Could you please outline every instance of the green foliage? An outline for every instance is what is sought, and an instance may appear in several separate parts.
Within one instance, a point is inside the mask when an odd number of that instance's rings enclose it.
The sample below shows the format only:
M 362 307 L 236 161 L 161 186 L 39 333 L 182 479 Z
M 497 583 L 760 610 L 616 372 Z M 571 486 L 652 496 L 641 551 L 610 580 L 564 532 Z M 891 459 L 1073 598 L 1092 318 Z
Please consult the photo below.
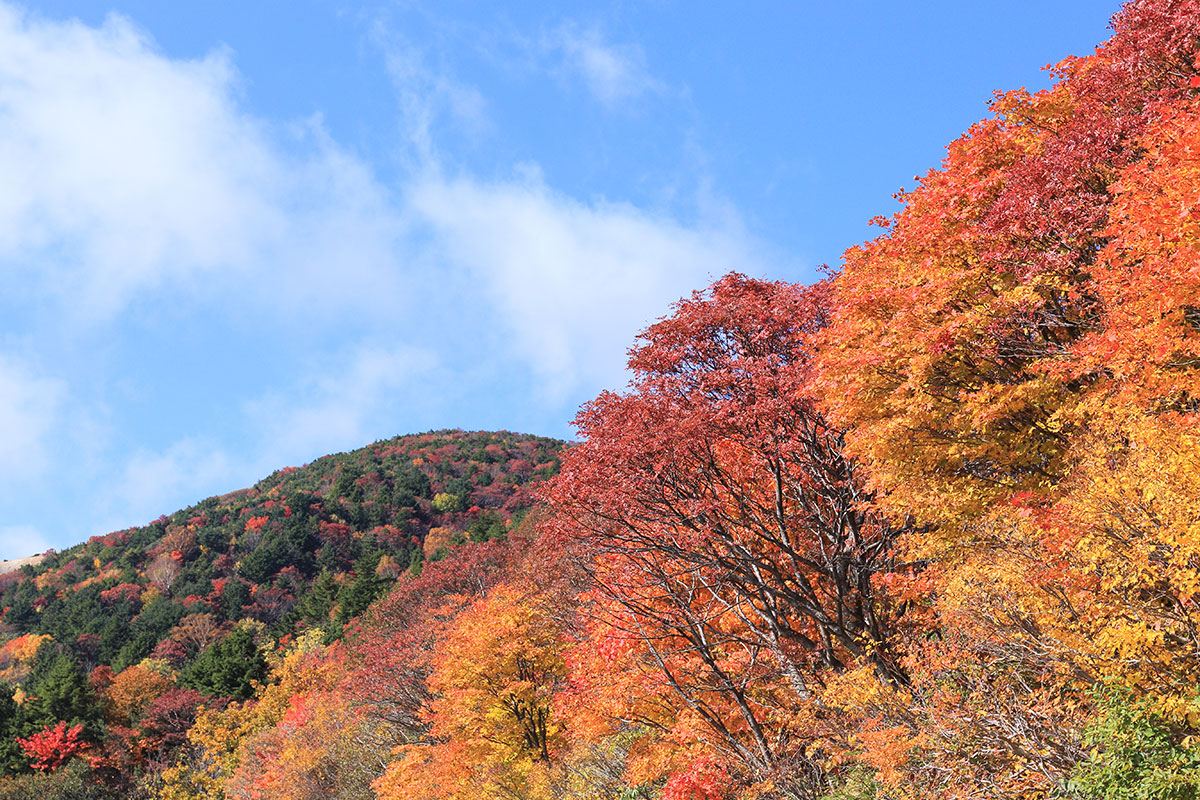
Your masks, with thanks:
M 364 611 L 384 589 L 384 582 L 374 573 L 380 559 L 381 553 L 375 549 L 364 553 L 355 564 L 356 579 L 344 587 L 339 596 L 339 610 L 337 620 L 341 626 Z
M 237 579 L 231 579 L 226 585 L 222 593 L 221 602 L 221 611 L 227 620 L 239 620 L 242 616 L 242 607 L 250 603 L 251 597 L 249 584 Z
M 196 660 L 185 669 L 180 678 L 183 685 L 209 695 L 245 700 L 253 695 L 255 681 L 260 683 L 266 678 L 268 670 L 267 663 L 254 639 L 252 632 L 245 626 L 237 628 L 226 638 L 203 651 Z
M 504 537 L 507 533 L 507 527 L 502 517 L 497 513 L 489 511 L 480 515 L 472 524 L 468 530 L 468 540 L 478 543 Z
M 24 769 L 28 761 L 14 739 L 23 734 L 21 711 L 13 699 L 13 687 L 6 683 L 0 683 L 0 776 L 9 775 Z
M 339 588 L 333 573 L 326 570 L 321 572 L 309 591 L 300 602 L 297 607 L 300 617 L 318 627 L 327 621 L 330 613 L 337 600 Z
M 98 650 L 97 657 L 101 663 L 113 664 L 129 640 L 129 624 L 133 615 L 127 603 L 118 608 L 111 611 L 105 616 L 103 625 L 99 633 L 101 640 Z
M 62 598 L 57 598 L 49 604 L 43 613 L 40 623 L 41 630 L 50 634 L 60 641 L 65 641 L 75 638 L 82 633 L 100 633 L 107 615 L 99 602 L 100 586 L 93 584 L 65 594 Z
M 214 551 L 220 552 L 226 550 L 229 546 L 231 538 L 228 531 L 221 527 L 213 525 L 203 527 L 198 536 L 198 543 L 202 546 Z
M 44 673 L 30 679 L 30 696 L 23 710 L 25 734 L 34 732 L 53 725 L 59 721 L 65 721 L 69 725 L 84 724 L 84 738 L 96 738 L 101 732 L 100 713 L 95 696 L 84 675 L 77 665 L 65 654 L 54 650 L 52 645 L 42 645 L 37 658 L 42 661 L 42 652 L 48 650 L 52 655 L 52 661 Z
M 240 575 L 253 584 L 262 584 L 293 560 L 287 539 L 280 537 L 272 537 L 263 542 L 252 552 L 241 561 L 238 570 Z
M 827 793 L 822 796 L 822 800 L 881 800 L 895 796 L 886 787 L 875 780 L 871 771 L 861 767 L 855 767 L 836 780 L 836 785 Z
M 364 498 L 364 491 L 362 486 L 357 483 L 363 476 L 362 469 L 355 464 L 350 463 L 341 468 L 330 495 L 331 498 L 344 498 L 354 503 L 361 503 Z
M 167 597 L 159 597 L 147 605 L 133 620 L 129 628 L 129 637 L 112 664 L 116 671 L 137 663 L 147 656 L 154 647 L 187 613 L 182 604 Z
M 39 620 L 33 604 L 33 582 L 27 580 L 21 584 L 16 595 L 11 601 L 9 610 L 4 616 L 5 621 L 17 627 L 18 630 L 33 630 Z M 22 590 L 28 587 L 27 592 Z
M 1196 742 L 1182 729 L 1151 713 L 1127 692 L 1110 690 L 1101 697 L 1102 716 L 1085 733 L 1084 745 L 1092 748 L 1091 757 L 1079 764 L 1068 782 L 1068 788 L 1079 795 L 1096 800 L 1192 800 L 1200 795 L 1200 742 Z
M 317 626 L 328 632 L 328 641 L 340 638 L 345 623 L 364 612 L 391 584 L 395 568 L 380 576 L 375 571 L 383 555 L 419 575 L 424 562 L 420 539 L 431 528 L 450 524 L 441 516 L 473 506 L 519 513 L 533 501 L 533 493 L 506 480 L 513 463 L 542 465 L 554 461 L 563 443 L 531 436 L 452 430 L 397 437 L 355 451 L 323 457 L 304 467 L 281 469 L 252 487 L 208 499 L 144 526 L 116 531 L 57 553 L 0 581 L 5 636 L 44 632 L 53 638 L 35 658 L 20 686 L 31 698 L 19 707 L 12 702 L 13 687 L 0 686 L 0 775 L 19 774 L 19 783 L 0 779 L 0 800 L 10 797 L 107 797 L 99 789 L 82 792 L 88 781 L 119 780 L 128 789 L 132 762 L 91 773 L 80 763 L 46 776 L 28 776 L 28 761 L 14 741 L 60 720 L 84 722 L 96 754 L 122 752 L 121 758 L 141 758 L 124 738 L 133 732 L 113 729 L 105 736 L 96 699 L 85 675 L 103 664 L 116 673 L 145 659 L 187 614 L 212 613 L 221 624 L 251 617 L 269 622 L 271 635 L 280 637 Z M 260 643 L 246 630 L 237 630 L 184 665 L 180 683 L 205 694 L 244 699 L 253 696 L 252 680 L 266 680 L 267 671 Z M 469 534 L 480 542 L 503 533 L 503 519 L 488 513 Z M 146 574 L 152 563 L 173 573 L 169 581 L 155 581 Z M 432 503 L 434 486 L 454 498 L 440 510 Z
M 132 638 L 125 641 L 112 662 L 113 669 L 119 672 L 127 667 L 139 662 L 147 656 L 161 638 L 153 632 L 143 630 L 132 635 Z
M 99 782 L 82 759 L 76 758 L 59 770 L 46 774 L 29 774 L 10 777 L 0 782 L 0 800 L 70 800 L 117 800 L 121 795 L 111 791 Z
M 323 572 L 334 572 L 339 571 L 339 561 L 336 550 L 330 543 L 326 543 L 319 550 L 316 560 L 316 568 Z
M 319 544 L 314 532 L 315 525 L 306 513 L 294 513 L 285 520 L 285 533 L 286 541 L 294 553 L 306 555 L 311 560 L 311 553 Z

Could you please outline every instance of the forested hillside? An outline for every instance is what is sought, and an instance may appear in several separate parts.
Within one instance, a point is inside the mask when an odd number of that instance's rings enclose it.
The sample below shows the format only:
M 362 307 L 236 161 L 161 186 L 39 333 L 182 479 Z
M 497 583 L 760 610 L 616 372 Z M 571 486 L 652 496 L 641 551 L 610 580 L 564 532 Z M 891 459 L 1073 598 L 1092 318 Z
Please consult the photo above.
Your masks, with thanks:
M 134 774 L 159 763 L 186 732 L 198 705 L 248 699 L 269 673 L 269 652 L 311 629 L 319 629 L 321 641 L 331 642 L 401 575 L 416 575 L 462 543 L 502 539 L 525 518 L 536 483 L 557 472 L 562 442 L 517 434 L 442 431 L 398 438 L 279 471 L 250 488 L 210 499 L 142 527 L 112 532 L 0 577 L 1 632 L 0 675 L 4 688 L 2 769 L 7 775 L 52 766 L 85 743 L 94 769 L 115 788 L 125 788 Z M 73 730 L 79 745 L 65 744 Z
M 140 797 L 164 800 L 750 800 L 1189 799 L 1200 790 L 1200 0 L 1134 0 L 1113 19 L 1113 36 L 1092 54 L 1057 64 L 1050 90 L 996 94 L 989 116 L 949 146 L 945 162 L 900 196 L 902 208 L 811 287 L 730 274 L 680 302 L 634 343 L 627 389 L 602 394 L 579 411 L 577 446 L 505 434 L 429 433 L 330 458 L 132 531 L 115 533 L 1 579 L 6 629 L 2 797 Z

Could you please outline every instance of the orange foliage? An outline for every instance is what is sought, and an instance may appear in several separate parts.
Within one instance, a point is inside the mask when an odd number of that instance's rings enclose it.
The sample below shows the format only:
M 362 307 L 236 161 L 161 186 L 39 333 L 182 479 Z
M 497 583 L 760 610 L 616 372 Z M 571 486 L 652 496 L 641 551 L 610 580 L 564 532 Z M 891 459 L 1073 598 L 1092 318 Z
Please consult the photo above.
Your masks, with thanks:
M 25 634 L 9 640 L 0 647 L 0 681 L 11 683 L 17 683 L 23 680 L 27 675 L 32 666 L 32 662 L 40 646 L 52 638 L 48 635 L 42 634 Z
M 994 118 L 980 123 L 951 146 L 943 168 L 928 173 L 880 238 L 848 251 L 835 283 L 835 308 L 823 340 L 818 386 L 834 419 L 847 427 L 851 451 L 867 460 L 891 507 L 935 522 L 949 535 L 1014 493 L 1048 491 L 1070 471 L 1070 436 L 1089 420 L 1082 403 L 1091 391 L 1107 389 L 1109 373 L 1136 379 L 1153 377 L 1128 365 L 1149 356 L 1147 368 L 1185 358 L 1192 341 L 1184 307 L 1194 285 L 1174 278 L 1189 276 L 1188 245 L 1157 244 L 1154 255 L 1144 249 L 1158 238 L 1146 225 L 1175 226 L 1185 238 L 1190 214 L 1186 194 L 1147 202 L 1136 195 L 1156 196 L 1158 183 L 1184 178 L 1189 168 L 1184 149 L 1167 144 L 1191 125 L 1188 116 L 1150 124 L 1166 103 L 1189 105 L 1187 83 L 1193 57 L 1196 8 L 1155 1 L 1132 4 L 1120 17 L 1115 37 L 1090 58 L 1069 60 L 1058 66 L 1059 83 L 1038 95 L 1011 93 L 996 100 Z M 1107 236 L 1130 237 L 1112 242 L 1098 270 L 1093 266 Z M 1177 394 L 1151 383 L 1135 393 Z M 1137 143 L 1143 136 L 1151 149 L 1148 161 Z M 1109 364 L 1113 347 L 1127 354 Z M 1108 222 L 1113 191 L 1120 197 Z
M 926 173 L 878 238 L 847 251 L 840 270 L 812 288 L 729 275 L 681 302 L 631 350 L 629 392 L 602 394 L 578 415 L 581 437 L 538 509 L 504 541 L 455 546 L 462 533 L 436 526 L 424 538 L 425 572 L 410 576 L 388 555 L 376 571 L 398 583 L 332 648 L 313 630 L 287 651 L 254 701 L 199 713 L 184 760 L 163 775 L 162 800 L 311 798 L 592 800 L 625 796 L 688 800 L 842 797 L 1039 799 L 1079 791 L 1071 776 L 1109 756 L 1084 740 L 1098 713 L 1097 690 L 1124 691 L 1163 723 L 1165 742 L 1194 757 L 1200 709 L 1200 213 L 1200 0 L 1134 0 L 1114 20 L 1114 36 L 1092 55 L 1059 63 L 1049 90 L 997 94 L 990 115 L 949 147 L 943 166 Z M 146 663 L 117 674 L 92 673 L 113 723 L 132 724 L 171 681 Z M 150 565 L 143 603 L 169 590 L 193 543 L 173 528 Z M 19 637 L 0 647 L 0 677 L 20 676 L 44 637 Z M 194 613 L 170 635 L 198 649 L 222 633 L 211 614 Z M 345 544 L 356 535 L 348 524 L 320 521 L 322 539 Z M 47 758 L 68 750 L 62 730 L 39 733 Z M 1195 778 L 1166 772 L 1163 782 L 1187 797 Z M 440 493 L 434 505 L 449 513 L 469 498 Z M 412 459 L 415 466 L 445 466 L 449 451 Z M 110 605 L 132 595 L 126 584 L 100 595 Z M 55 591 L 63 575 L 47 572 L 38 588 Z M 528 479 L 534 463 L 512 463 L 513 476 Z M 193 696 L 158 704 L 191 710 Z M 270 522 L 258 515 L 245 523 L 251 534 Z
M 196 652 L 205 648 L 222 638 L 227 631 L 227 627 L 219 622 L 212 613 L 203 612 L 189 615 L 183 618 L 169 633 L 169 638 L 185 646 L 192 652 Z
M 426 711 L 432 743 L 404 745 L 398 752 L 400 757 L 375 784 L 380 800 L 395 800 L 413 796 L 461 800 L 483 796 L 512 795 L 531 799 L 550 798 L 550 760 L 562 746 L 562 729 L 552 710 L 552 695 L 564 675 L 562 623 L 545 599 L 502 583 L 458 615 L 438 646 L 428 684 L 433 696 Z
M 101 690 L 106 704 L 106 715 L 112 723 L 123 725 L 131 725 L 136 722 L 147 705 L 167 691 L 174 683 L 173 679 L 149 663 L 131 666 L 113 676 L 112 681 Z
M 423 546 L 423 553 L 427 559 L 432 557 L 441 549 L 450 547 L 454 539 L 457 532 L 450 528 L 444 527 L 432 527 L 424 537 Z
M 1083 342 L 1080 349 L 1084 362 L 1093 370 L 1103 369 L 1110 373 L 1115 397 L 1104 399 L 1106 403 L 1132 402 L 1146 410 L 1195 412 L 1200 409 L 1200 152 L 1194 144 L 1200 137 L 1200 102 L 1194 99 L 1162 111 L 1140 140 L 1146 155 L 1123 171 L 1112 187 L 1115 193 L 1107 235 L 1111 238 L 1092 272 L 1096 290 L 1105 308 L 1102 327 Z

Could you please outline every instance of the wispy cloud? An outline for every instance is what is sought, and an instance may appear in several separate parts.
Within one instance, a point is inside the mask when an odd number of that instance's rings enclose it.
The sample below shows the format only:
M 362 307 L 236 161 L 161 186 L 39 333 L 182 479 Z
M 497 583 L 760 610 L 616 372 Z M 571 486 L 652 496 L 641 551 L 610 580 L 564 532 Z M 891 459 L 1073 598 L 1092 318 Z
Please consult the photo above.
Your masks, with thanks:
M 196 502 L 213 493 L 242 487 L 229 482 L 246 478 L 236 468 L 235 461 L 227 453 L 202 436 L 182 439 L 159 451 L 140 449 L 130 456 L 115 480 L 109 483 L 101 516 L 91 521 L 88 527 L 92 533 L 103 533 L 133 524 L 145 524 L 164 513 L 169 513 L 181 492 L 194 494 L 190 502 Z
M 456 79 L 448 73 L 431 68 L 425 61 L 426 54 L 410 42 L 393 34 L 378 33 L 384 51 L 388 73 L 396 90 L 399 105 L 401 130 L 412 150 L 412 157 L 417 166 L 430 166 L 440 159 L 439 141 L 449 130 L 475 138 L 485 135 L 491 128 L 485 97 L 477 88 Z
M 624 204 L 599 201 L 584 203 L 555 192 L 534 175 L 523 181 L 488 183 L 468 178 L 415 184 L 410 195 L 415 214 L 430 228 L 438 261 L 466 272 L 491 301 L 501 323 L 512 333 L 512 354 L 533 367 L 544 398 L 560 402 L 565 395 L 623 385 L 625 352 L 636 333 L 668 310 L 668 304 L 731 269 L 755 272 L 765 265 L 760 249 L 728 218 L 689 225 Z
M 66 387 L 62 380 L 38 374 L 26 365 L 11 357 L 0 356 L 0 478 L 7 483 L 27 484 L 45 470 L 49 461 L 50 436 L 59 418 L 59 413 L 66 394 Z
M 374 438 L 399 432 L 379 429 L 383 424 L 380 417 L 395 410 L 396 400 L 424 388 L 424 379 L 437 365 L 437 356 L 425 349 L 403 345 L 386 347 L 375 344 L 362 344 L 347 355 L 315 363 L 313 372 L 282 392 L 274 391 L 247 404 L 247 415 L 263 440 L 259 449 L 266 460 L 281 463 L 263 464 L 264 468 L 274 469 L 297 460 L 306 460 L 325 453 L 357 447 Z
M 218 51 L 195 61 L 169 58 L 134 24 L 116 15 L 96 29 L 77 22 L 48 22 L 0 2 L 0 241 L 0 263 L 9 291 L 0 300 L 0 333 L 35 340 L 45 351 L 32 358 L 0 357 L 0 478 L 56 472 L 59 483 L 43 482 L 40 498 L 4 522 L 23 522 L 66 485 L 86 487 L 68 524 L 74 532 L 138 523 L 281 466 L 406 430 L 420 410 L 470 391 L 495 392 L 495 373 L 483 374 L 477 363 L 504 364 L 504 394 L 553 412 L 622 382 L 625 352 L 636 332 L 665 312 L 669 303 L 729 269 L 765 273 L 767 259 L 729 211 L 685 221 L 666 211 L 565 194 L 543 180 L 537 164 L 495 167 L 513 178 L 486 177 L 441 158 L 447 137 L 488 126 L 488 97 L 430 65 L 417 50 L 394 50 L 387 64 L 397 88 L 399 123 L 414 157 L 392 178 L 335 140 L 317 118 L 272 125 L 245 108 L 232 52 Z M 541 52 L 613 108 L 659 89 L 637 47 L 610 44 L 594 31 L 561 27 Z M 137 378 L 120 373 L 114 340 L 134 341 L 124 318 L 152 315 L 192 323 L 214 342 L 191 343 L 193 353 L 219 352 L 224 363 L 165 364 L 160 374 L 135 363 Z M 219 395 L 226 371 L 253 378 L 231 383 L 226 428 L 205 428 L 173 418 L 172 402 L 198 381 Z M 152 437 L 141 438 L 120 406 L 127 393 L 138 395 L 138 408 L 162 409 Z M 17 329 L 6 309 L 33 317 L 37 330 L 54 330 L 53 343 Z M 455 348 L 466 341 L 476 348 L 464 364 Z M 279 352 L 264 353 L 263 340 L 284 342 Z M 65 451 L 83 440 L 86 459 Z M 138 345 L 129 344 L 125 359 L 138 362 Z
M 0 4 L 0 175 L 0 258 L 9 276 L 35 295 L 58 297 L 69 322 L 108 321 L 132 301 L 165 288 L 199 295 L 238 286 L 238 297 L 254 292 L 322 300 L 339 287 L 342 301 L 365 297 L 360 285 L 385 283 L 392 277 L 384 270 L 396 232 L 384 210 L 386 194 L 361 163 L 324 136 L 318 121 L 276 130 L 246 112 L 239 105 L 239 79 L 228 52 L 219 50 L 199 60 L 174 60 L 163 56 L 145 34 L 124 18 L 112 16 L 98 30 L 75 22 L 47 22 Z M 328 264 L 339 263 L 339 280 L 330 281 Z
M 637 45 L 609 43 L 596 29 L 582 29 L 574 25 L 565 25 L 556 29 L 546 37 L 545 43 L 550 51 L 560 54 L 565 71 L 579 78 L 598 101 L 609 108 L 615 108 L 644 94 L 662 91 L 663 85 L 650 74 L 643 51 Z

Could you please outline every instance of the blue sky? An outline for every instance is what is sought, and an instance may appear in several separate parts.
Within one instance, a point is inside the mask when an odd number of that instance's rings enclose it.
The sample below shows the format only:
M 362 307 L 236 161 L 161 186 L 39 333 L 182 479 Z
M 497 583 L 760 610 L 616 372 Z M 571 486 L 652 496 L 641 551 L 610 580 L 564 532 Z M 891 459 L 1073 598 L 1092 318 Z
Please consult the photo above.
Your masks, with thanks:
M 634 336 L 676 299 L 732 269 L 763 277 L 807 282 L 846 248 L 872 235 L 867 219 L 895 210 L 891 195 L 941 160 L 945 145 L 983 115 L 992 90 L 1046 85 L 1041 66 L 1102 42 L 1116 2 L 692 3 L 670 0 L 595 3 L 333 2 L 318 0 L 230 3 L 56 0 L 25 6 L 0 2 L 0 557 L 22 556 L 135 524 L 254 481 L 276 469 L 402 433 L 440 428 L 507 429 L 569 438 L 575 409 L 602 389 L 624 385 L 623 360 Z

